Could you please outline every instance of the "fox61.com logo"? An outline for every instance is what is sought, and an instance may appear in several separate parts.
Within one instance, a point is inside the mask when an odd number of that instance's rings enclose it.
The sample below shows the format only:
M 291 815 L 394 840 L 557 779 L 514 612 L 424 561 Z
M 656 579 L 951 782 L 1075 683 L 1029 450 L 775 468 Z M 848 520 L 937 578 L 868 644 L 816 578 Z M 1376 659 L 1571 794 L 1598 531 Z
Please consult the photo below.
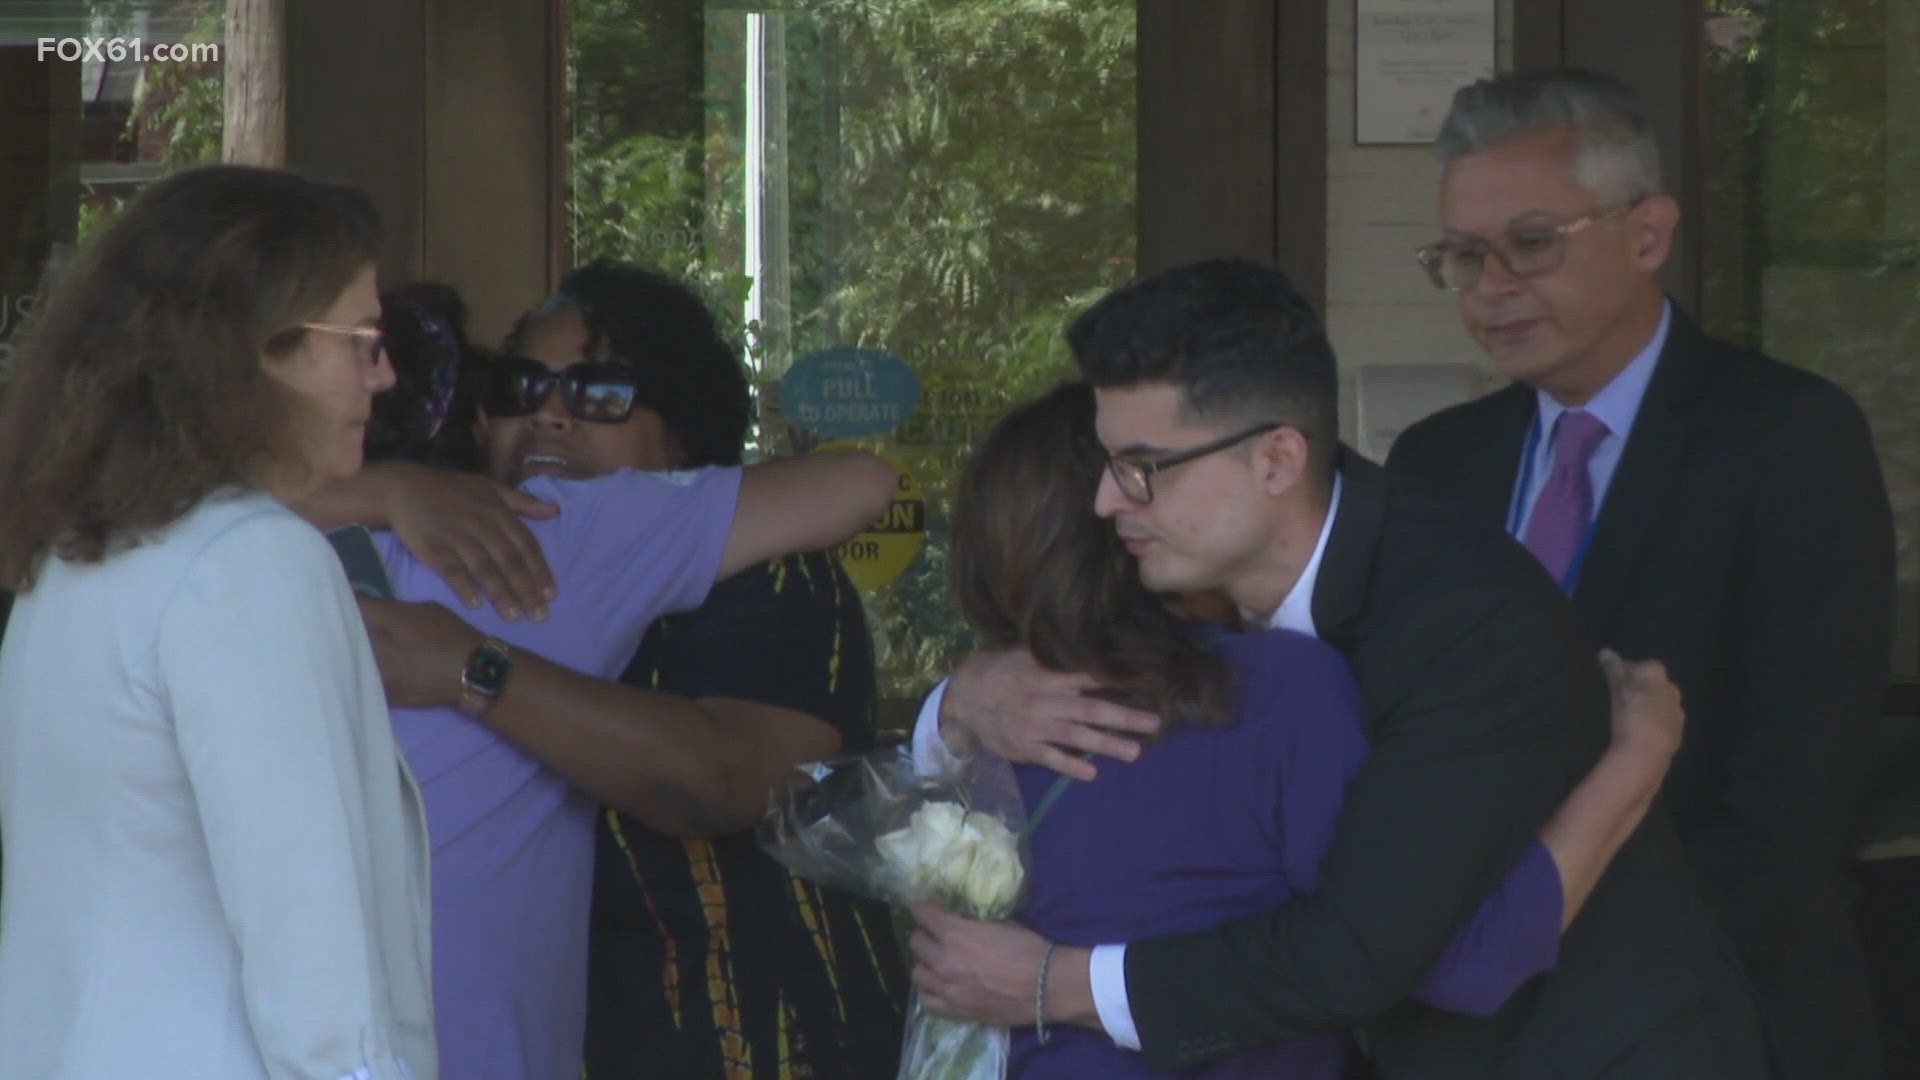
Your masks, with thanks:
M 193 62 L 218 62 L 220 47 L 218 43 L 156 42 L 140 38 L 104 37 L 42 37 L 36 40 L 38 60 L 87 61 L 120 63 Z

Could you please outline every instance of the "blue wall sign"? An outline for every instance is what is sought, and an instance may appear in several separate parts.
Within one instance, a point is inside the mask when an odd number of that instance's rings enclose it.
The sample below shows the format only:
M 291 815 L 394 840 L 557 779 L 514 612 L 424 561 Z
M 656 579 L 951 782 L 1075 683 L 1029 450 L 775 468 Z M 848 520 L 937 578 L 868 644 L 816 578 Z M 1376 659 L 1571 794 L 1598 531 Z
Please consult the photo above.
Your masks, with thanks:
M 918 403 L 921 392 L 916 374 L 903 361 L 881 350 L 839 346 L 812 353 L 796 361 L 780 381 L 780 406 L 788 419 L 799 426 L 827 438 L 859 438 L 884 433 L 910 418 Z

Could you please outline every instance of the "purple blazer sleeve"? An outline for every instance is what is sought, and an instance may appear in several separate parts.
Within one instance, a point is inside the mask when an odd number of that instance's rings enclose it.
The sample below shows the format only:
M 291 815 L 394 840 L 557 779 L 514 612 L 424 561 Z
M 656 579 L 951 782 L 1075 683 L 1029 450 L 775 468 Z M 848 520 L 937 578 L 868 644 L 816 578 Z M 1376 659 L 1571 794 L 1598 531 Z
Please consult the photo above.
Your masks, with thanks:
M 1446 1010 L 1480 1016 L 1493 1014 L 1526 979 L 1552 968 L 1557 960 L 1563 900 L 1560 874 L 1544 844 L 1534 841 L 1505 878 L 1455 934 L 1413 995 L 1424 1002 Z

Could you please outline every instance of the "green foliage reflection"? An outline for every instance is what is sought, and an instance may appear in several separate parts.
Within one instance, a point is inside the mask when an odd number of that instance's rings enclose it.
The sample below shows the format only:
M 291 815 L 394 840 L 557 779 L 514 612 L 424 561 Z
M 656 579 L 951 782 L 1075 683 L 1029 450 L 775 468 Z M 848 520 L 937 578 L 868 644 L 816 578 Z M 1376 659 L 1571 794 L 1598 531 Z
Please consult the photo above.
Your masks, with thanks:
M 1060 328 L 1071 315 L 1134 272 L 1135 20 L 1132 0 L 804 0 L 754 9 L 672 0 L 573 0 L 570 47 L 570 238 L 574 262 L 605 254 L 652 265 L 700 283 L 734 325 L 753 364 L 761 397 L 763 449 L 803 448 L 811 437 L 781 422 L 772 387 L 794 359 L 833 344 L 885 349 L 913 366 L 924 387 L 920 411 L 878 444 L 919 476 L 927 497 L 928 543 L 901 579 L 868 598 L 881 663 L 883 696 L 916 696 L 969 645 L 944 595 L 944 540 L 954 471 L 992 418 L 1068 372 Z M 746 321 L 746 237 L 750 73 L 763 89 L 768 256 L 761 321 Z M 757 39 L 768 58 L 748 72 Z

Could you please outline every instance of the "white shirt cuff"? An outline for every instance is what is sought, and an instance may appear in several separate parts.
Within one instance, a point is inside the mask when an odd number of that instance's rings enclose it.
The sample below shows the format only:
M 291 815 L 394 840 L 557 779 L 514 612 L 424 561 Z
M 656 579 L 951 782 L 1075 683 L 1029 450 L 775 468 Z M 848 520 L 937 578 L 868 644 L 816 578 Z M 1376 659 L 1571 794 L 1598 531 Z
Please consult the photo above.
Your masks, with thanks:
M 1125 944 L 1098 945 L 1091 952 L 1089 975 L 1096 1012 L 1105 1031 L 1115 1044 L 1123 1049 L 1139 1051 L 1141 1043 L 1131 1012 L 1125 977 Z
M 916 771 L 927 776 L 949 771 L 958 761 L 946 744 L 940 732 L 939 716 L 948 682 L 944 678 L 929 693 L 917 717 L 910 743 Z

